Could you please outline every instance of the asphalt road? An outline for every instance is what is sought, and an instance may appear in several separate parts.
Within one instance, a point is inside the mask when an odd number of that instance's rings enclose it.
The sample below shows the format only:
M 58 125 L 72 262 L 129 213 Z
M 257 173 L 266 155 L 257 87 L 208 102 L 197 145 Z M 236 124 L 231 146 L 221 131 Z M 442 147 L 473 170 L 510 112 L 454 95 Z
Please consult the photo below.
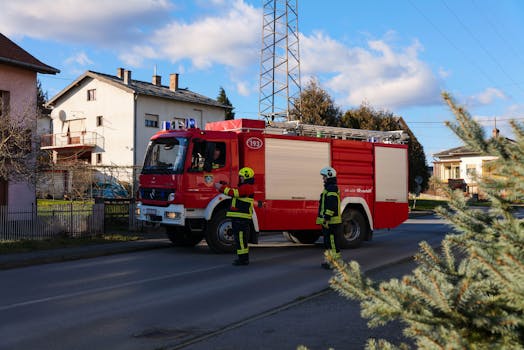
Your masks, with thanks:
M 338 341 L 355 338 L 352 331 L 358 331 L 362 339 L 367 338 L 357 305 L 326 291 L 332 273 L 319 268 L 323 251 L 320 245 L 297 245 L 270 237 L 251 249 L 251 264 L 247 267 L 233 267 L 230 263 L 233 256 L 211 254 L 205 245 L 190 249 L 161 249 L 13 269 L 0 271 L 0 349 L 7 349 L 210 349 L 295 349 L 299 343 L 322 349 L 339 343 L 341 348 L 349 348 Z M 410 220 L 394 230 L 375 232 L 374 240 L 363 245 L 360 249 L 343 251 L 343 258 L 357 260 L 365 271 L 394 275 L 410 267 L 398 261 L 406 262 L 416 251 L 420 240 L 437 243 L 449 229 L 439 219 L 429 216 Z M 332 331 L 343 326 L 347 334 Z M 399 335 L 398 326 L 388 334 Z

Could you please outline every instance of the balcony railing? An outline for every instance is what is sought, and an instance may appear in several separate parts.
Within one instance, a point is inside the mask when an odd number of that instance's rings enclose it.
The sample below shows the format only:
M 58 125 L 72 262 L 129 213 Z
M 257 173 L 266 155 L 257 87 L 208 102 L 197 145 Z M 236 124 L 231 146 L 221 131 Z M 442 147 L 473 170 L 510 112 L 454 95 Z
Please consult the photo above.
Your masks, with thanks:
M 80 132 L 73 132 L 58 134 L 47 134 L 41 136 L 41 149 L 56 149 L 60 148 L 81 147 L 94 147 L 98 144 L 101 144 L 103 137 L 95 132 L 87 131 L 82 131 Z

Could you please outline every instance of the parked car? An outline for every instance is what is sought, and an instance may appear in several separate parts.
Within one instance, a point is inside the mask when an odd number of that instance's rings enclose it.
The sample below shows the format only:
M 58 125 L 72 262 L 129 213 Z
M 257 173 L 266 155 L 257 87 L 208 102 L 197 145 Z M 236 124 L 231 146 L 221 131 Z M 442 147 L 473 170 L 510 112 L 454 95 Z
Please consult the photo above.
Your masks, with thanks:
M 117 199 L 125 199 L 130 198 L 129 192 L 127 190 L 122 184 L 113 182 L 109 183 L 98 182 L 92 184 L 91 189 L 89 190 L 92 198 Z

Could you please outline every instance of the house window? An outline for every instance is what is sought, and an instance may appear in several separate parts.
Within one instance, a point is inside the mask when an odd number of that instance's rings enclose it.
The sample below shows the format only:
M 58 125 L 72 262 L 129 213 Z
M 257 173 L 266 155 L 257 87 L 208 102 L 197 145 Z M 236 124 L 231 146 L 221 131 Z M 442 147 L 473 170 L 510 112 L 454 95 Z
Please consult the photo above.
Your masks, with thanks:
M 103 126 L 103 116 L 97 116 L 96 119 L 96 126 L 99 127 Z
M 88 90 L 87 91 L 87 100 L 90 101 L 95 101 L 96 99 L 96 89 L 90 89 Z
M 159 122 L 159 117 L 158 115 L 146 114 L 145 117 L 145 126 L 147 127 L 158 128 Z
M 460 167 L 456 166 L 458 167 L 453 167 L 451 170 L 453 180 L 454 179 L 460 179 Z
M 474 165 L 467 165 L 466 168 L 466 173 L 468 177 L 472 178 L 476 176 L 476 166 Z
M 102 155 L 101 153 L 97 153 L 96 156 L 96 164 L 101 164 L 102 162 Z
M 8 91 L 4 91 L 0 90 L 0 117 L 4 117 L 8 115 L 9 111 L 10 98 L 10 94 Z

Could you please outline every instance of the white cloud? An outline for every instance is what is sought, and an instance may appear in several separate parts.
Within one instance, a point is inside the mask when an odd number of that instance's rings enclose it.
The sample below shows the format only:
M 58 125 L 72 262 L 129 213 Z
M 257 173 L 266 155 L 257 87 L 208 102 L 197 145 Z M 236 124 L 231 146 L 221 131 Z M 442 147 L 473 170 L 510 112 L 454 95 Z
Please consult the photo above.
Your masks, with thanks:
M 305 75 L 314 75 L 323 74 L 324 78 L 320 79 L 327 88 L 335 92 L 338 101 L 350 105 L 360 105 L 364 100 L 376 107 L 391 109 L 409 105 L 423 105 L 440 103 L 440 97 L 439 80 L 425 63 L 417 56 L 423 47 L 416 41 L 408 47 L 396 51 L 387 41 L 380 40 L 368 41 L 368 48 L 348 47 L 322 33 L 318 32 L 309 37 L 301 35 L 301 68 Z
M 206 17 L 191 23 L 185 23 L 181 21 L 174 21 L 155 32 L 151 40 L 159 51 L 159 55 L 174 62 L 187 59 L 198 69 L 206 69 L 215 64 L 220 64 L 230 67 L 250 65 L 258 61 L 260 30 L 260 10 L 246 4 L 242 1 L 237 1 L 224 7 L 225 12 L 212 17 Z
M 118 57 L 128 66 L 134 67 L 138 67 L 142 66 L 143 61 L 147 59 L 155 59 L 160 58 L 158 51 L 153 46 L 143 45 L 137 45 L 128 50 L 122 50 Z
M 499 129 L 501 135 L 511 138 L 515 137 L 514 133 L 510 124 L 511 119 L 521 123 L 524 119 L 524 105 L 520 104 L 514 104 L 506 107 L 504 111 L 500 114 L 485 114 L 481 115 L 479 114 L 473 115 L 473 119 L 475 119 L 478 123 L 484 127 L 485 135 L 488 137 L 492 135 L 492 131 L 495 126 Z
M 82 51 L 68 58 L 64 61 L 68 64 L 77 64 L 82 66 L 86 66 L 91 64 L 93 63 L 89 58 L 86 53 Z
M 3 1 L 0 13 L 0 31 L 8 36 L 16 37 L 27 36 L 40 39 L 53 40 L 78 44 L 89 44 L 94 46 L 111 47 L 121 47 L 131 42 L 143 39 L 144 29 L 166 21 L 168 14 L 168 9 L 172 8 L 168 0 L 130 0 L 122 2 L 107 0 L 74 1 L 64 0 L 32 0 L 30 1 Z
M 131 0 L 124 2 L 117 2 L 108 0 L 73 1 L 67 0 L 32 0 L 18 2 L 14 1 L 3 4 L 0 13 L 0 32 L 11 37 L 28 37 L 84 46 L 87 51 L 91 48 L 113 51 L 127 67 L 141 67 L 149 60 L 167 60 L 189 69 L 208 69 L 216 65 L 224 65 L 234 83 L 244 80 L 246 72 L 258 66 L 260 47 L 260 27 L 261 9 L 247 4 L 242 0 L 200 0 L 193 4 L 200 8 L 196 16 L 186 19 L 173 10 L 184 9 L 188 4 L 174 2 L 170 0 Z M 94 63 L 86 56 L 78 55 L 68 58 L 66 63 L 71 64 L 85 65 Z M 247 84 L 238 84 L 239 94 L 247 94 L 250 89 Z
M 445 70 L 445 69 L 441 67 L 438 72 L 439 73 L 439 77 L 443 79 L 447 78 L 447 77 L 451 76 L 451 72 L 449 70 Z
M 127 67 L 141 67 L 149 60 L 167 60 L 186 70 L 197 69 L 210 69 L 219 66 L 225 70 L 240 95 L 246 96 L 256 91 L 258 82 L 251 82 L 254 72 L 258 72 L 261 30 L 261 8 L 250 5 L 243 0 L 199 0 L 192 4 L 201 7 L 201 11 L 194 12 L 196 17 L 184 18 L 171 10 L 177 10 L 177 3 L 169 0 L 130 0 L 123 3 L 109 0 L 71 1 L 66 0 L 33 0 L 29 1 L 5 1 L 0 12 L 0 32 L 12 37 L 23 36 L 71 43 L 114 51 Z M 409 105 L 440 104 L 439 79 L 419 57 L 422 47 L 416 40 L 409 47 L 397 48 L 390 43 L 397 39 L 394 31 L 385 33 L 383 40 L 368 41 L 367 47 L 349 47 L 321 32 L 317 32 L 309 36 L 301 35 L 300 40 L 302 81 L 305 86 L 307 76 L 317 76 L 322 86 L 326 87 L 338 103 L 354 106 L 366 101 L 376 107 L 391 109 Z M 93 64 L 89 56 L 80 54 L 70 58 L 68 62 L 83 65 Z
M 495 88 L 488 88 L 476 95 L 470 97 L 468 102 L 469 104 L 478 105 L 487 105 L 492 103 L 497 99 L 506 99 L 507 97 L 503 92 Z
M 236 87 L 236 89 L 239 95 L 243 96 L 247 96 L 251 93 L 251 89 L 249 88 L 249 84 L 245 82 L 237 82 Z

